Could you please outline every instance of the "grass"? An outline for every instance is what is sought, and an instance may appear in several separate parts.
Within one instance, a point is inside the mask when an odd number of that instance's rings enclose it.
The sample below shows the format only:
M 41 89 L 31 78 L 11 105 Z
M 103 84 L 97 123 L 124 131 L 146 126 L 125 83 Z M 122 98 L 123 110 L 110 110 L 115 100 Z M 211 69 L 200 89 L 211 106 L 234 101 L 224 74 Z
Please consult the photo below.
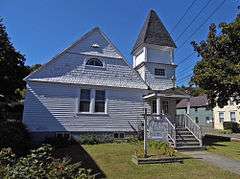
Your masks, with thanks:
M 231 141 L 233 142 L 216 142 L 211 145 L 208 148 L 207 146 L 207 151 L 213 153 L 223 155 L 229 158 L 237 160 L 240 160 L 240 142 L 235 142 Z
M 228 179 L 240 178 L 238 175 L 225 171 L 201 161 L 195 159 L 191 159 L 185 160 L 183 164 L 157 164 L 138 166 L 131 162 L 131 156 L 134 152 L 135 145 L 131 144 L 124 143 L 118 144 L 115 143 L 111 144 L 85 145 L 83 147 L 84 151 L 88 154 L 95 163 L 95 168 L 97 165 L 107 178 L 152 178 L 177 178 L 186 179 L 190 178 L 199 179 L 197 178 L 206 179 L 219 179 L 221 178 Z

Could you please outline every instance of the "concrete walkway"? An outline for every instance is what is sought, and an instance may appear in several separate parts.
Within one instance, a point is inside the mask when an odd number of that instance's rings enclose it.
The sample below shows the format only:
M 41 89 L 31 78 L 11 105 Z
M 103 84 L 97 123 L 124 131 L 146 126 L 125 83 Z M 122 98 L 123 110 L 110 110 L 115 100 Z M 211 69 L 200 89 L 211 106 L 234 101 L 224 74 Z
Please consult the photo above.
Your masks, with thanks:
M 213 165 L 217 166 L 221 168 L 237 174 L 240 175 L 240 160 L 236 160 L 230 159 L 220 155 L 214 154 L 208 152 L 202 151 L 187 151 L 182 153 L 192 156 L 194 158 L 202 160 L 207 162 Z

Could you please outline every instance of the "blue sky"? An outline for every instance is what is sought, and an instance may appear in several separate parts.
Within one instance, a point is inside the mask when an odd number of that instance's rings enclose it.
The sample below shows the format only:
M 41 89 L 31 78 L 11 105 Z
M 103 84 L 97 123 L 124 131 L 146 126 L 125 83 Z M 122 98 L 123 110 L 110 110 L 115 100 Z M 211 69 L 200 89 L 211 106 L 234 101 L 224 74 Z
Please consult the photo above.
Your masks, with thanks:
M 193 0 L 119 0 L 89 0 L 85 1 L 81 0 L 41 0 L 37 1 L 29 0 L 22 1 L 16 0 L 0 0 L 0 16 L 4 18 L 4 23 L 11 39 L 16 49 L 26 56 L 26 64 L 30 65 L 38 63 L 45 63 L 58 53 L 68 46 L 89 30 L 96 26 L 100 27 L 123 54 L 131 64 L 132 63 L 131 50 L 139 32 L 150 9 L 154 9 L 158 14 L 169 32 L 171 31 L 179 19 L 184 13 Z M 176 64 L 180 63 L 177 69 L 177 73 L 178 85 L 186 84 L 189 80 L 192 69 L 198 58 L 195 54 L 183 62 L 180 61 L 187 57 L 194 51 L 190 43 L 192 40 L 199 41 L 206 39 L 209 23 L 231 22 L 237 14 L 237 7 L 240 1 L 234 0 L 226 0 L 219 10 L 190 38 L 189 37 L 223 0 L 211 0 L 208 5 L 183 35 L 176 42 L 177 46 L 181 48 L 176 51 L 175 60 Z M 183 20 L 172 33 L 173 39 L 176 39 L 184 30 L 201 8 L 206 5 L 209 0 L 196 0 L 193 6 Z

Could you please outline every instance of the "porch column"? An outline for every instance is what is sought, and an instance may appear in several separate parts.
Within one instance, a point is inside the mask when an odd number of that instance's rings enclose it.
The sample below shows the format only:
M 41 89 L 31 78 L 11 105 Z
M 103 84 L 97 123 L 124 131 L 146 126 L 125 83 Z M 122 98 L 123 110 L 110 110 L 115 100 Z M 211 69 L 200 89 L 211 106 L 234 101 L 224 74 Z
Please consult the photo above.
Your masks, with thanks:
M 187 101 L 187 115 L 191 114 L 190 113 L 190 98 L 188 98 Z
M 156 100 L 156 109 L 157 107 L 156 111 L 157 115 L 160 115 L 161 113 L 161 104 L 160 97 L 157 97 Z

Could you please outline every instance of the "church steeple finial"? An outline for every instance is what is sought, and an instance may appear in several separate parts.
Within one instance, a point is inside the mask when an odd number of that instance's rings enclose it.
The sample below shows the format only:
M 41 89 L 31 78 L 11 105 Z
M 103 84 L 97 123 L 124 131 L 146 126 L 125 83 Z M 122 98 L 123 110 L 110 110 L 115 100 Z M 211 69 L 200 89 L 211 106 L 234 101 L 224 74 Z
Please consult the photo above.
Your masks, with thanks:
M 157 14 L 154 10 L 150 10 L 150 11 L 140 32 L 133 48 L 132 53 L 140 46 L 143 44 L 151 44 L 155 45 L 171 47 L 176 48 L 176 46 L 173 40 L 163 24 Z

